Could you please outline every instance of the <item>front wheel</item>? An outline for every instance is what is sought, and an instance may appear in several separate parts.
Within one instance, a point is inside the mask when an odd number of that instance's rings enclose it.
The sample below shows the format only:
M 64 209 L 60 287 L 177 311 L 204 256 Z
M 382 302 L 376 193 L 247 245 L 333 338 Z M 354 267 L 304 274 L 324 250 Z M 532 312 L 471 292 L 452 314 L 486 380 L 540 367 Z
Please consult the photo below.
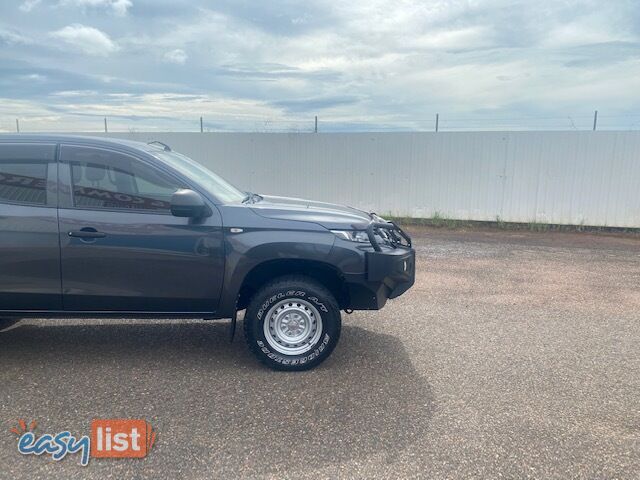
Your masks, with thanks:
M 323 286 L 311 279 L 301 276 L 286 276 L 268 283 L 254 295 L 247 309 L 244 320 L 244 328 L 246 340 L 250 348 L 260 361 L 271 368 L 278 370 L 296 371 L 310 369 L 320 364 L 331 354 L 339 339 L 341 327 L 340 310 L 332 294 Z

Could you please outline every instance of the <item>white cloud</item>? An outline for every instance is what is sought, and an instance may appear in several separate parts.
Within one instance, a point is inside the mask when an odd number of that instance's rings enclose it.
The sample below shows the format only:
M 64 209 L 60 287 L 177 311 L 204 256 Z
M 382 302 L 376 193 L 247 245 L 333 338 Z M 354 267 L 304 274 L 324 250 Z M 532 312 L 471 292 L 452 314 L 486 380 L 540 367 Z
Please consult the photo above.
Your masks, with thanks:
M 554 26 L 548 33 L 542 44 L 547 47 L 552 48 L 572 47 L 619 41 L 635 41 L 634 36 L 630 35 L 623 31 L 616 29 L 616 25 L 612 25 L 605 23 L 603 18 L 595 16 L 579 19 Z
M 476 26 L 459 29 L 449 29 L 437 31 L 431 31 L 408 39 L 407 43 L 415 48 L 424 49 L 456 50 L 461 49 L 476 49 L 482 47 L 492 46 L 494 42 L 492 38 L 492 32 L 486 27 Z
M 53 93 L 54 96 L 65 97 L 81 97 L 98 96 L 99 92 L 92 90 L 66 90 L 64 91 L 60 91 Z
M 82 114 L 88 111 L 99 111 L 108 116 L 129 116 L 132 110 L 139 116 L 162 117 L 169 119 L 193 117 L 195 113 L 219 117 L 229 117 L 233 118 L 242 117 L 247 121 L 254 121 L 280 114 L 279 110 L 262 102 L 230 98 L 222 98 L 210 95 L 190 95 L 171 93 L 155 93 L 157 94 L 128 95 L 114 94 L 109 96 L 111 102 L 104 102 L 104 98 L 87 98 L 94 101 L 74 103 L 67 98 L 63 105 L 58 105 L 68 114 Z
M 9 44 L 28 44 L 32 43 L 30 39 L 17 32 L 4 29 L 0 27 L 0 40 Z
M 24 75 L 21 77 L 28 81 L 41 82 L 47 80 L 47 79 L 46 75 L 45 75 L 34 73 L 30 74 Z
M 125 112 L 155 118 L 187 118 L 194 112 L 202 112 L 210 118 L 221 117 L 220 124 L 234 125 L 236 115 L 244 122 L 240 106 L 271 119 L 310 118 L 316 112 L 332 120 L 404 125 L 424 119 L 430 123 L 435 112 L 466 119 L 490 110 L 515 118 L 523 115 L 562 116 L 597 108 L 609 115 L 612 110 L 637 115 L 640 99 L 637 94 L 640 68 L 637 52 L 640 36 L 633 0 L 541 0 L 537 3 L 524 0 L 368 0 L 296 2 L 285 0 L 257 3 L 246 9 L 245 2 L 224 2 L 224 8 L 207 1 L 177 0 L 158 2 L 127 0 L 52 0 L 39 4 L 60 6 L 46 9 L 47 17 L 19 15 L 9 31 L 0 27 L 0 45 L 11 44 L 12 60 L 73 73 L 78 71 L 78 62 L 91 60 L 50 48 L 70 45 L 82 52 L 103 56 L 119 50 L 108 63 L 100 61 L 99 75 L 93 75 L 91 83 L 74 75 L 60 76 L 64 84 L 55 83 L 55 74 L 45 73 L 51 81 L 29 86 L 33 91 L 48 92 L 55 85 L 67 99 L 83 88 L 96 90 L 79 96 L 77 104 L 108 105 L 107 113 Z M 0 3 L 0 18 L 14 18 L 3 13 L 22 4 L 23 10 L 35 8 L 39 0 Z M 88 12 L 103 31 L 80 24 Z M 175 101 L 175 94 L 187 91 L 201 96 Z M 188 65 L 190 74 L 187 78 L 173 65 Z M 140 11 L 124 20 L 113 16 L 131 14 L 134 2 Z M 11 92 L 17 97 L 22 95 L 21 78 Z M 47 28 L 66 27 L 47 37 Z M 228 115 L 217 115 L 220 108 L 230 108 Z M 118 92 L 122 102 L 114 102 L 113 92 Z M 149 94 L 153 92 L 168 92 L 166 96 Z M 143 15 L 145 9 L 153 10 L 153 14 Z
M 165 61 L 172 63 L 180 64 L 184 64 L 188 58 L 187 54 L 184 50 L 180 49 L 175 49 L 169 51 L 165 53 L 163 57 Z
M 59 4 L 63 6 L 73 6 L 79 8 L 104 8 L 112 11 L 115 15 L 122 16 L 126 15 L 129 8 L 133 5 L 131 0 L 61 0 Z
M 111 7 L 114 12 L 118 15 L 125 15 L 130 7 L 132 6 L 132 2 L 129 0 L 116 0 L 111 3 Z
M 38 5 L 41 1 L 42 0 L 25 0 L 19 7 L 21 11 L 25 12 L 29 12 Z
M 59 39 L 79 50 L 91 55 L 105 56 L 117 50 L 118 48 L 115 42 L 112 41 L 108 35 L 98 29 L 80 24 L 73 24 L 51 33 L 52 37 Z
M 51 101 L 46 104 L 37 101 L 21 100 L 0 97 L 0 131 L 15 132 L 15 118 L 19 116 L 21 129 L 26 132 L 51 131 L 63 131 L 90 132 L 101 131 L 103 127 L 102 116 L 108 116 L 110 131 L 130 131 L 133 125 L 139 131 L 152 131 L 160 128 L 165 130 L 169 127 L 194 130 L 199 128 L 198 116 L 203 115 L 205 120 L 228 125 L 230 130 L 240 128 L 245 130 L 262 131 L 269 127 L 266 118 L 279 124 L 286 119 L 280 110 L 262 102 L 205 95 L 198 96 L 169 93 L 135 95 L 125 94 L 106 94 L 90 91 L 67 91 L 53 95 Z M 87 117 L 87 112 L 100 112 L 95 118 Z M 132 112 L 139 117 L 135 122 L 130 119 Z

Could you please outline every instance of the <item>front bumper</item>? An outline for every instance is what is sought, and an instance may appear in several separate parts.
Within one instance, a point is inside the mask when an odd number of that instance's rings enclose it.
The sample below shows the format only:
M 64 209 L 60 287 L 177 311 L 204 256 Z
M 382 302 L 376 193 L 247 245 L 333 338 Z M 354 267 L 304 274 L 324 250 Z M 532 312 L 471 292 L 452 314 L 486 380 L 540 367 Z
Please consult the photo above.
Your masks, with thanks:
M 399 247 L 392 249 L 383 248 L 379 251 L 369 251 L 365 252 L 366 274 L 349 274 L 345 276 L 349 299 L 348 309 L 359 310 L 373 310 L 382 308 L 388 299 L 398 297 L 408 290 L 415 283 L 415 250 L 410 247 Z

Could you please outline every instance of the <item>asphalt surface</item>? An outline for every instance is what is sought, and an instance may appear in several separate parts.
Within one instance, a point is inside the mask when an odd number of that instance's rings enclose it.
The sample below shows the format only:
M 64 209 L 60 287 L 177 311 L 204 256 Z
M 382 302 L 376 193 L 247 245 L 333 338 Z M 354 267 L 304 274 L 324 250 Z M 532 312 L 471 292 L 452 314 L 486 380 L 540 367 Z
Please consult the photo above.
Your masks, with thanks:
M 640 478 L 640 239 L 580 234 L 465 232 L 414 229 L 419 276 L 415 288 L 378 312 L 359 312 L 345 317 L 341 341 L 331 358 L 316 370 L 300 373 L 280 373 L 267 370 L 255 361 L 239 336 L 229 345 L 226 324 L 185 321 L 24 321 L 0 335 L 0 478 L 297 478 Z M 21 418 L 38 421 L 37 433 L 68 431 L 87 435 L 92 418 L 146 418 L 158 431 L 157 443 L 146 459 L 92 459 L 88 467 L 79 466 L 77 454 L 56 463 L 47 457 L 21 456 L 16 449 L 16 436 L 8 431 Z

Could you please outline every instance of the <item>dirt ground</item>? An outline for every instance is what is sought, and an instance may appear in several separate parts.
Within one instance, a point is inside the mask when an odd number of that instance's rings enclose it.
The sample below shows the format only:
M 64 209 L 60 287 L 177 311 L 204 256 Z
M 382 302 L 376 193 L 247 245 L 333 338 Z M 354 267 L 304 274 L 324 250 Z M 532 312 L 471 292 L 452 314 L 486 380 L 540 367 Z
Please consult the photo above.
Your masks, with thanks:
M 639 237 L 576 233 L 543 233 L 410 228 L 418 255 L 416 286 L 380 311 L 345 315 L 341 341 L 330 360 L 314 371 L 288 374 L 268 371 L 254 360 L 240 337 L 228 344 L 226 324 L 194 321 L 24 321 L 0 336 L 0 421 L 6 432 L 0 436 L 1 478 L 236 478 L 639 478 L 640 472 L 640 241 Z M 85 434 L 92 418 L 146 418 L 158 432 L 157 446 L 144 461 L 96 459 L 84 468 L 72 456 L 57 464 L 45 458 L 21 457 L 9 429 L 20 418 L 38 420 L 43 432 L 65 429 Z

